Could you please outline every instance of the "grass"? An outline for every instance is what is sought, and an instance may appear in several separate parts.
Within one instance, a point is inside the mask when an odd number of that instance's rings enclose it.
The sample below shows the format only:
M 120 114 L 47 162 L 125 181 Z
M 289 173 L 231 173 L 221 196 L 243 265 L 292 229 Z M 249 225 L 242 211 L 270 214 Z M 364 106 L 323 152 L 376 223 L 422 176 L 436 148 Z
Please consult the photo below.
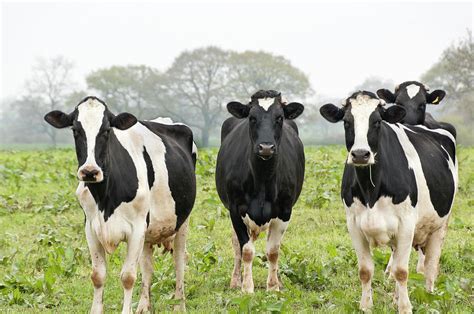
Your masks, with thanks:
M 188 241 L 189 262 L 185 276 L 186 280 L 187 311 L 195 312 L 357 312 L 361 289 L 357 273 L 357 262 L 345 224 L 345 216 L 339 197 L 339 190 L 345 152 L 339 145 L 306 148 L 307 170 L 303 193 L 294 209 L 290 225 L 284 239 L 280 261 L 280 272 L 284 287 L 282 292 L 265 293 L 267 266 L 264 253 L 265 238 L 263 234 L 257 243 L 254 267 L 255 295 L 245 295 L 228 287 L 233 264 L 230 221 L 227 211 L 220 202 L 214 187 L 214 176 L 216 149 L 201 150 L 197 168 L 198 184 L 198 197 L 191 217 Z M 74 175 L 77 164 L 73 149 L 58 149 L 42 151 L 0 151 L 0 231 L 0 312 L 87 312 L 90 307 L 93 289 L 90 279 L 90 260 L 83 228 L 84 215 L 75 198 L 74 193 L 77 182 Z M 473 312 L 474 260 L 473 214 L 474 196 L 474 148 L 459 148 L 460 184 L 441 260 L 441 271 L 434 294 L 425 293 L 423 277 L 414 273 L 416 253 L 412 254 L 409 282 L 410 297 L 415 311 L 421 313 L 454 312 L 467 313 Z M 174 272 L 171 256 L 155 252 L 155 259 L 152 295 L 155 311 L 171 311 L 173 306 Z M 374 252 L 376 271 L 373 284 L 375 313 L 395 313 L 392 297 L 394 283 L 384 278 L 383 271 L 389 258 L 389 249 L 379 249 Z M 108 258 L 108 273 L 104 299 L 106 312 L 117 312 L 121 310 L 122 292 L 119 276 L 125 245 L 121 245 L 119 249 Z M 134 290 L 134 308 L 138 303 L 139 279 Z

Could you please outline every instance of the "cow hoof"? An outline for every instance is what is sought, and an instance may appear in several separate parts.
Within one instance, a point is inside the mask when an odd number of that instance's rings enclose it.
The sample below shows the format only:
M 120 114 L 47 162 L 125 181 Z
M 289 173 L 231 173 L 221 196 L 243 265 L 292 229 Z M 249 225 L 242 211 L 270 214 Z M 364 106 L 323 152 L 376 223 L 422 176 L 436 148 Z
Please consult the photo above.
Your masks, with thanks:
M 254 287 L 253 285 L 249 286 L 244 286 L 246 285 L 242 286 L 242 292 L 244 293 L 253 294 L 254 292 Z
M 175 305 L 174 307 L 174 311 L 177 312 L 186 312 L 185 302 L 183 301 L 179 302 L 181 303 Z
M 232 289 L 236 289 L 241 288 L 241 280 L 237 278 L 232 278 L 230 285 L 231 290 Z
M 279 284 L 275 284 L 277 285 L 267 285 L 267 291 L 280 291 L 280 287 Z
M 151 312 L 151 304 L 147 301 L 140 301 L 136 311 L 137 314 L 146 313 Z

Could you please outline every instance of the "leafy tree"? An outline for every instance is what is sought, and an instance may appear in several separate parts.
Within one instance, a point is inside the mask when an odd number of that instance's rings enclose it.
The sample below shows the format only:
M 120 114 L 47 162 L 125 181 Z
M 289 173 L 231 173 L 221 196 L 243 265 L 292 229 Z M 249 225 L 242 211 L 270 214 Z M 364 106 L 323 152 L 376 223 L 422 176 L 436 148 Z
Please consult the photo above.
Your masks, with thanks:
M 433 65 L 421 78 L 422 82 L 426 83 L 432 88 L 439 88 L 444 89 L 447 93 L 446 99 L 442 109 L 445 113 L 443 118 L 454 123 L 457 126 L 460 140 L 466 143 L 474 143 L 472 128 L 472 123 L 474 116 L 474 106 L 472 105 L 474 101 L 474 47 L 472 37 L 472 31 L 468 30 L 467 35 L 458 42 L 451 45 L 444 50 L 438 62 Z
M 147 66 L 143 65 L 136 66 L 132 65 L 126 66 L 114 66 L 107 68 L 97 70 L 87 75 L 86 80 L 88 87 L 98 92 L 99 96 L 105 100 L 111 106 L 113 111 L 120 112 L 129 112 L 134 114 L 141 118 L 151 118 L 146 116 L 146 110 L 149 110 L 152 105 L 148 102 L 149 98 L 149 90 L 159 79 L 161 74 L 157 70 Z

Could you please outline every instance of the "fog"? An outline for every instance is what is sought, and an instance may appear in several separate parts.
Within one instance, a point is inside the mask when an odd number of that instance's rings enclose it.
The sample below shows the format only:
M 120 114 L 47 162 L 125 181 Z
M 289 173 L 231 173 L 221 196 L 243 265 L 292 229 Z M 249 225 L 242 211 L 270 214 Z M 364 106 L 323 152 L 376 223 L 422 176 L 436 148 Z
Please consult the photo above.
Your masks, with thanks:
M 326 3 L 322 4 L 270 3 L 242 3 L 226 4 L 210 3 L 178 4 L 140 3 L 2 3 L 1 74 L 1 95 L 3 102 L 16 99 L 25 93 L 25 83 L 32 75 L 33 68 L 39 57 L 47 59 L 62 55 L 74 64 L 71 74 L 75 89 L 95 93 L 86 84 L 85 77 L 93 71 L 112 66 L 145 65 L 165 72 L 172 64 L 174 59 L 184 51 L 210 46 L 240 52 L 248 50 L 268 52 L 285 58 L 308 76 L 313 93 L 306 98 L 315 103 L 322 99 L 342 99 L 368 78 L 375 77 L 393 82 L 393 86 L 379 86 L 393 89 L 395 84 L 409 80 L 417 80 L 439 60 L 443 51 L 465 35 L 468 29 L 473 29 L 472 2 L 456 3 Z

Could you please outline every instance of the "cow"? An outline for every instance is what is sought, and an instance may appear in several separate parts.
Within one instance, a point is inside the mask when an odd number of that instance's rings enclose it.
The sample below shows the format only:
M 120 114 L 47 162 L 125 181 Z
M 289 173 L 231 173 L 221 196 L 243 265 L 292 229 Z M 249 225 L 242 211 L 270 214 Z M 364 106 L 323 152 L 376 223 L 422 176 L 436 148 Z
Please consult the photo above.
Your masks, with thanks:
M 438 271 L 439 260 L 457 187 L 457 160 L 455 154 L 455 138 L 451 133 L 442 128 L 430 129 L 422 125 L 411 126 L 399 123 L 406 116 L 406 108 L 396 105 L 386 108 L 385 103 L 374 94 L 366 91 L 359 91 L 348 97 L 341 108 L 328 103 L 320 108 L 321 115 L 330 122 L 344 122 L 346 148 L 348 152 L 341 185 L 341 197 L 346 213 L 347 225 L 358 260 L 359 276 L 362 285 L 361 310 L 368 310 L 373 306 L 371 284 L 374 271 L 374 265 L 371 255 L 371 248 L 380 245 L 389 245 L 393 251 L 392 266 L 390 270 L 396 282 L 395 298 L 400 313 L 410 313 L 412 308 L 407 289 L 409 259 L 412 246 L 420 249 L 427 255 L 424 263 L 427 289 L 432 291 Z
M 124 292 L 122 313 L 130 313 L 132 304 L 132 292 L 136 279 L 137 265 L 140 265 L 142 276 L 142 289 L 137 313 L 151 310 L 150 289 L 153 271 L 153 246 L 163 244 L 165 247 L 174 241 L 173 255 L 176 273 L 176 286 L 175 297 L 180 301 L 178 307 L 184 310 L 184 281 L 185 253 L 188 219 L 194 203 L 196 194 L 195 171 L 195 151 L 192 131 L 184 125 L 171 125 L 147 121 L 139 121 L 131 113 L 112 114 L 105 102 L 96 97 L 88 96 L 79 103 L 72 112 L 68 114 L 61 111 L 52 111 L 45 115 L 45 120 L 54 127 L 61 128 L 71 127 L 73 133 L 78 164 L 77 176 L 79 180 L 76 195 L 85 214 L 85 233 L 92 260 L 92 273 L 91 278 L 94 288 L 94 294 L 91 309 L 91 313 L 103 313 L 103 293 L 106 276 L 106 253 L 111 254 L 121 242 L 127 242 L 127 252 L 120 276 Z
M 396 104 L 404 107 L 406 111 L 406 116 L 399 122 L 412 125 L 424 125 L 431 129 L 442 128 L 448 130 L 456 138 L 456 129 L 449 123 L 436 121 L 430 113 L 426 113 L 426 105 L 429 104 L 438 105 L 445 96 L 446 92 L 442 90 L 434 90 L 433 92 L 429 92 L 429 87 L 426 85 L 417 81 L 406 81 L 395 87 L 395 92 L 393 93 L 387 89 L 380 89 L 377 91 L 377 95 L 386 102 Z
M 244 293 L 254 293 L 254 284 L 252 274 L 252 263 L 255 253 L 254 242 L 258 237 L 259 233 L 268 229 L 266 252 L 269 264 L 266 290 L 279 290 L 281 284 L 278 278 L 278 261 L 280 245 L 291 216 L 292 209 L 300 194 L 304 178 L 305 160 L 303 146 L 298 134 L 298 128 L 293 120 L 303 112 L 304 108 L 302 104 L 294 102 L 286 104 L 279 92 L 271 90 L 260 90 L 254 94 L 247 105 L 234 101 L 227 104 L 227 111 L 234 116 L 224 120 L 221 131 L 221 146 L 217 157 L 216 176 L 216 185 L 219 196 L 224 205 L 229 210 L 233 229 L 232 240 L 235 256 L 230 288 L 241 288 Z M 243 281 L 241 275 L 241 260 L 244 264 Z

